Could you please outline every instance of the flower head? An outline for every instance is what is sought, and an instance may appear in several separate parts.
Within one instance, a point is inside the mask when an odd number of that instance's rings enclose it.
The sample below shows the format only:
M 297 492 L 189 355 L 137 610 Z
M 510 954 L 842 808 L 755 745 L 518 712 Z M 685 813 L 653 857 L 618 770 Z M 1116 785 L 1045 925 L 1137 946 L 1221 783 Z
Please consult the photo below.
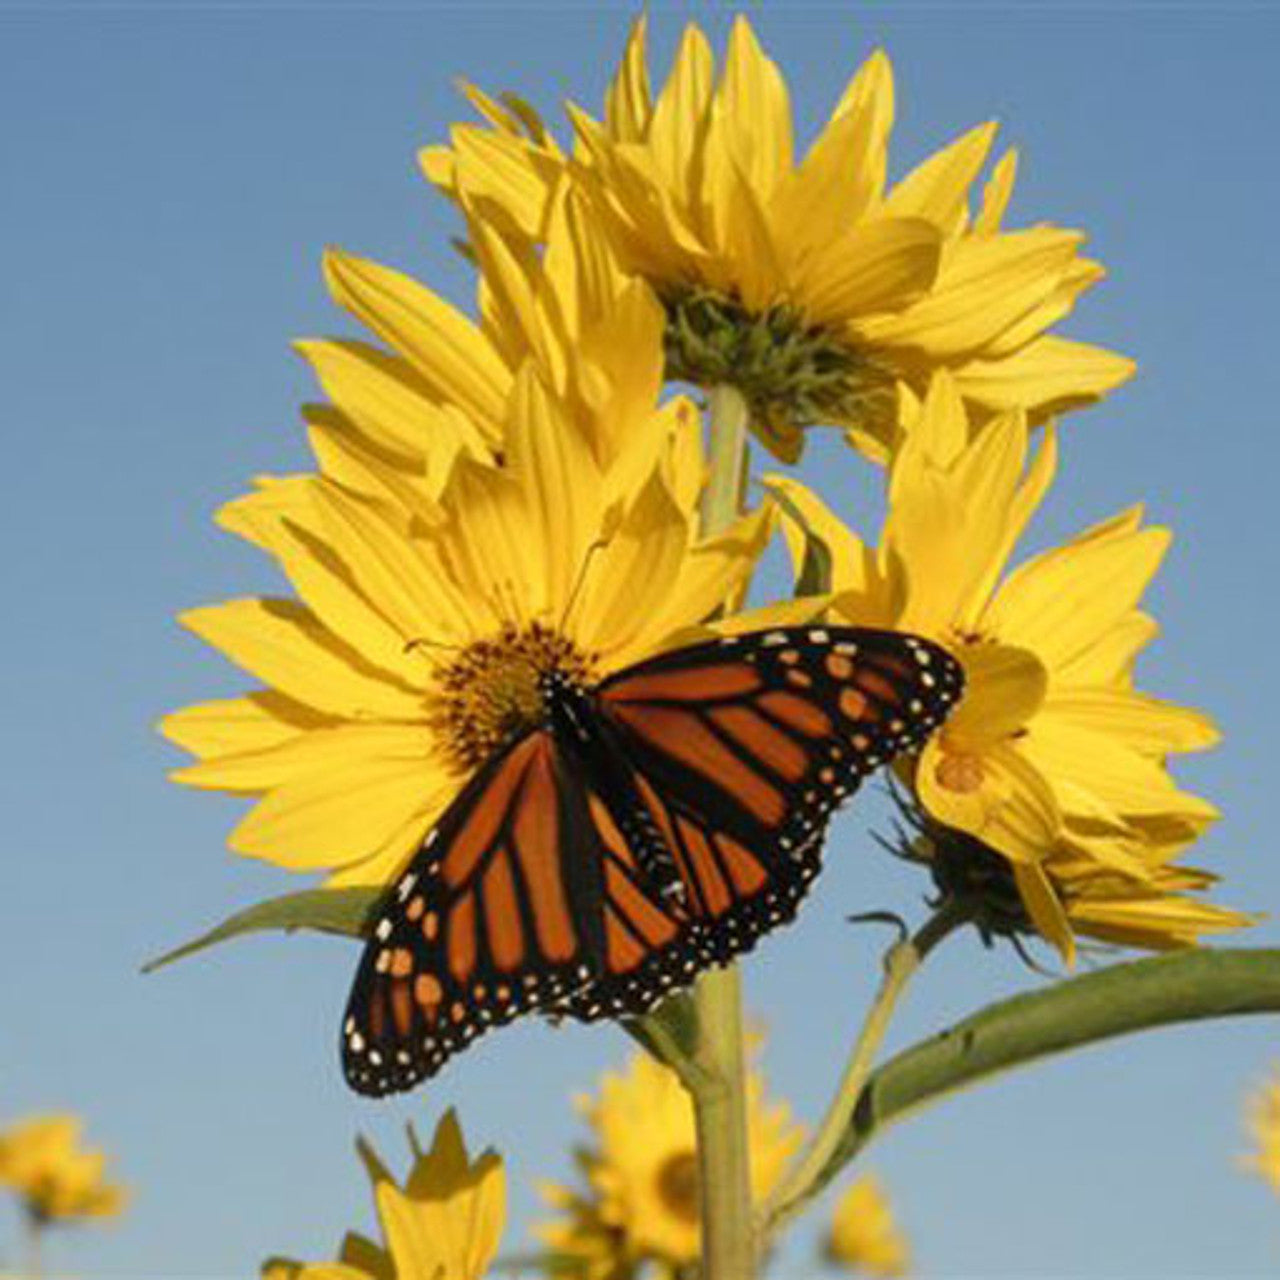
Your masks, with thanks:
M 356 1145 L 370 1178 L 384 1243 L 380 1244 L 354 1232 L 343 1238 L 337 1263 L 302 1263 L 276 1258 L 263 1263 L 262 1280 L 481 1280 L 498 1250 L 505 1216 L 505 1172 L 499 1155 L 489 1150 L 470 1161 L 456 1116 L 449 1110 L 438 1124 L 430 1150 L 424 1153 L 410 1127 L 414 1164 L 402 1187 L 363 1139 Z
M 1269 1079 L 1259 1085 L 1247 1098 L 1245 1118 L 1247 1129 L 1254 1148 L 1249 1154 L 1241 1158 L 1242 1165 L 1265 1180 L 1276 1194 L 1280 1196 L 1280 1065 L 1273 1070 Z
M 105 1174 L 106 1156 L 101 1152 L 80 1146 L 81 1121 L 72 1114 L 59 1114 L 23 1120 L 0 1132 L 0 1185 L 17 1192 L 29 1214 L 38 1221 L 45 1222 L 119 1216 L 128 1197 L 123 1187 L 107 1180 Z
M 1032 457 L 1023 414 L 1001 414 L 976 436 L 953 378 L 939 373 L 923 402 L 908 401 L 902 421 L 903 443 L 888 473 L 888 511 L 878 547 L 868 547 L 801 485 L 781 478 L 771 483 L 795 517 L 787 527 L 797 557 L 803 556 L 808 536 L 819 535 L 830 547 L 837 612 L 842 619 L 915 631 L 945 643 L 963 662 L 968 683 L 961 704 L 907 772 L 925 817 L 926 852 L 933 856 L 949 830 L 974 839 L 954 841 L 944 874 L 994 884 L 989 864 L 966 856 L 980 846 L 998 853 L 1034 926 L 1070 956 L 1073 929 L 1145 945 L 1178 945 L 1210 931 L 1249 923 L 1247 917 L 1186 899 L 1183 891 L 1205 887 L 1211 877 L 1171 863 L 1217 816 L 1212 804 L 1179 788 L 1165 767 L 1168 755 L 1212 746 L 1218 733 L 1204 714 L 1149 697 L 1133 688 L 1132 664 L 1156 628 L 1138 604 L 1170 541 L 1167 530 L 1143 525 L 1140 510 L 1127 511 L 1006 572 L 1014 547 L 1052 480 L 1057 455 L 1052 430 Z
M 897 1277 L 905 1275 L 909 1266 L 909 1247 L 896 1222 L 887 1196 L 879 1180 L 871 1175 L 854 1181 L 841 1196 L 835 1208 L 826 1242 L 827 1259 L 842 1269 L 878 1277 Z
M 441 456 L 426 435 L 390 457 L 367 441 L 353 449 L 345 425 L 314 439 L 321 472 L 267 481 L 220 512 L 221 523 L 273 554 L 299 598 L 248 598 L 187 612 L 182 622 L 263 682 L 251 695 L 188 708 L 165 719 L 162 729 L 199 761 L 174 775 L 182 782 L 259 798 L 230 839 L 233 849 L 298 870 L 330 869 L 335 885 L 389 882 L 466 779 L 500 742 L 541 718 L 541 674 L 555 668 L 583 680 L 596 679 L 662 649 L 742 592 L 769 530 L 769 515 L 760 510 L 711 540 L 698 537 L 698 506 L 705 468 L 697 415 L 684 399 L 654 405 L 662 357 L 656 344 L 625 344 L 597 367 L 590 399 L 577 397 L 584 374 L 557 390 L 541 360 L 528 357 L 500 396 L 482 433 L 478 408 L 446 403 L 450 420 L 471 424 L 488 446 L 451 452 L 445 475 L 422 476 Z M 339 403 L 352 422 L 381 403 L 358 378 Z M 487 366 L 457 355 L 454 385 L 489 386 Z M 378 295 L 378 305 L 406 331 L 415 310 Z
M 593 1132 L 593 1145 L 578 1152 L 578 1163 L 589 1185 L 585 1195 L 553 1184 L 543 1189 L 547 1200 L 567 1217 L 544 1225 L 538 1234 L 552 1250 L 581 1260 L 589 1280 L 618 1280 L 643 1262 L 653 1263 L 665 1275 L 698 1258 L 700 1241 L 699 1175 L 693 1110 L 689 1097 L 673 1072 L 645 1054 L 634 1055 L 626 1072 L 605 1074 L 597 1096 L 583 1101 L 582 1109 Z M 759 1201 L 774 1187 L 802 1136 L 785 1103 L 768 1104 L 759 1072 L 751 1074 L 748 1087 L 748 1134 L 753 1196 Z
M 857 446 L 882 461 L 895 443 L 895 387 L 902 382 L 921 391 L 933 369 L 947 368 L 980 417 L 1018 405 L 1037 417 L 1092 401 L 1132 375 L 1128 359 L 1047 333 L 1104 272 L 1079 254 L 1082 235 L 1045 224 L 1010 232 L 1000 229 L 1014 183 L 1016 156 L 1011 150 L 997 163 L 975 212 L 969 196 L 990 153 L 996 127 L 984 124 L 963 135 L 890 188 L 885 184 L 895 95 L 888 58 L 876 52 L 854 77 L 804 158 L 796 158 L 786 79 L 761 49 L 745 16 L 737 18 L 718 78 L 711 47 L 696 24 L 686 27 L 668 80 L 656 98 L 649 87 L 643 18 L 637 22 L 610 90 L 602 122 L 571 106 L 577 146 L 569 159 L 526 103 L 468 92 L 486 124 L 455 126 L 449 147 L 427 147 L 421 158 L 428 178 L 466 205 L 484 204 L 490 218 L 532 242 L 546 236 L 553 199 L 567 172 L 585 195 L 623 266 L 647 280 L 666 306 L 669 373 L 704 386 L 733 380 L 751 401 L 756 431 L 784 461 L 796 461 L 810 423 L 841 423 Z

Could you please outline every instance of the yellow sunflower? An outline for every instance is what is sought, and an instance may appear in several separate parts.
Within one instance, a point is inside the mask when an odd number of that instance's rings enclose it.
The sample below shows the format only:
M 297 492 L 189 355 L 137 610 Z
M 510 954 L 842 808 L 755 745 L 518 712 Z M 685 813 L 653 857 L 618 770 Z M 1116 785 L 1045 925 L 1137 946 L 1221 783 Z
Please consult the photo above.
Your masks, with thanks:
M 380 1245 L 357 1233 L 348 1233 L 342 1242 L 337 1263 L 304 1263 L 278 1258 L 267 1260 L 260 1271 L 264 1280 L 482 1280 L 496 1254 L 505 1220 L 506 1184 L 503 1163 L 494 1151 L 486 1151 L 470 1162 L 457 1118 L 451 1110 L 439 1121 L 430 1150 L 424 1153 L 410 1127 L 414 1164 L 402 1188 L 364 1140 L 356 1145 L 370 1179 L 384 1243 Z
M 578 1151 L 578 1163 L 589 1185 L 585 1195 L 552 1183 L 544 1187 L 544 1196 L 567 1217 L 544 1224 L 537 1233 L 554 1255 L 577 1260 L 588 1280 L 622 1280 L 645 1262 L 657 1268 L 657 1274 L 670 1276 L 700 1256 L 699 1179 L 694 1114 L 689 1097 L 673 1072 L 646 1054 L 636 1053 L 625 1072 L 605 1074 L 597 1097 L 582 1100 L 581 1107 L 594 1136 L 591 1146 Z M 772 1190 L 803 1137 L 785 1103 L 767 1103 L 761 1073 L 753 1071 L 748 1082 L 748 1135 L 753 1196 L 758 1202 Z
M 1263 1178 L 1276 1194 L 1280 1196 L 1280 1067 L 1276 1067 L 1269 1078 L 1248 1096 L 1245 1116 L 1247 1129 L 1254 1148 L 1249 1154 L 1240 1159 L 1243 1167 Z
M 1129 510 L 1006 572 L 1014 547 L 1052 480 L 1057 458 L 1051 429 L 1032 458 L 1024 414 L 1000 414 L 976 437 L 954 378 L 938 373 L 925 400 L 904 403 L 901 446 L 888 473 L 888 511 L 878 547 L 868 547 L 797 481 L 776 478 L 769 483 L 792 518 L 785 525 L 796 557 L 803 558 L 809 531 L 830 547 L 836 612 L 843 620 L 901 628 L 938 639 L 962 660 L 967 678 L 965 698 L 909 771 L 909 781 L 931 824 L 925 834 L 940 848 L 947 829 L 973 838 L 948 874 L 969 866 L 979 845 L 1007 860 L 1022 903 L 1038 930 L 1070 956 L 1072 926 L 1106 937 L 1119 932 L 1144 945 L 1175 945 L 1208 930 L 1248 924 L 1248 917 L 1188 901 L 1180 893 L 1205 886 L 1210 876 L 1170 864 L 1217 816 L 1212 804 L 1178 787 L 1165 767 L 1168 755 L 1212 746 L 1218 733 L 1204 714 L 1156 699 L 1133 688 L 1133 663 L 1156 629 L 1138 604 L 1169 543 L 1168 530 L 1142 525 L 1141 510 Z
M 841 1269 L 876 1277 L 901 1277 L 907 1273 L 910 1263 L 909 1247 L 896 1222 L 886 1193 L 878 1178 L 870 1174 L 853 1182 L 841 1196 L 834 1210 L 824 1250 L 827 1259 Z
M 376 492 L 389 483 L 372 461 L 436 498 L 458 457 L 491 460 L 502 451 L 511 398 L 522 366 L 530 361 L 561 406 L 566 424 L 580 433 L 598 464 L 607 468 L 650 421 L 662 380 L 663 309 L 644 283 L 623 274 L 598 228 L 583 213 L 580 199 L 560 188 L 549 204 L 545 251 L 535 254 L 502 239 L 481 217 L 470 219 L 470 238 L 482 269 L 479 281 L 480 322 L 475 322 L 420 282 L 389 267 L 331 248 L 324 257 L 324 276 L 332 297 L 385 345 L 345 339 L 310 339 L 295 344 L 311 365 L 330 403 L 304 408 L 312 446 L 325 470 L 348 487 Z
M 558 189 L 568 172 L 588 199 L 624 267 L 648 280 L 667 308 L 668 374 L 700 385 L 733 382 L 748 396 L 757 433 L 784 462 L 799 458 L 806 425 L 842 423 L 854 445 L 883 462 L 896 443 L 895 388 L 900 381 L 922 391 L 932 370 L 946 367 L 977 418 L 1021 406 L 1035 419 L 1096 400 L 1133 374 L 1131 360 L 1048 333 L 1104 271 L 1079 253 L 1083 235 L 1044 223 L 1010 232 L 1000 227 L 1012 193 L 1017 160 L 1010 150 L 996 163 L 975 212 L 969 196 L 991 152 L 996 126 L 980 125 L 925 161 L 898 184 L 885 187 L 895 94 L 889 60 L 879 51 L 856 73 L 804 159 L 796 159 L 787 84 L 741 15 L 735 22 L 719 78 L 707 38 L 694 23 L 686 27 L 668 81 L 655 99 L 649 87 L 643 17 L 637 22 L 607 97 L 603 122 L 570 105 L 577 145 L 570 159 L 525 102 L 467 91 L 486 123 L 455 126 L 448 146 L 426 148 L 420 156 L 426 177 L 467 207 L 484 207 L 487 221 L 532 242 L 546 238 Z
M 265 687 L 249 695 L 190 707 L 164 719 L 162 731 L 199 758 L 173 775 L 179 782 L 258 798 L 229 840 L 233 850 L 299 871 L 329 870 L 331 884 L 382 884 L 390 881 L 464 782 L 516 725 L 537 723 L 540 711 L 539 673 L 554 667 L 593 680 L 656 652 L 697 625 L 743 588 L 770 529 L 766 511 L 749 514 L 715 539 L 699 538 L 697 507 L 705 469 L 697 413 L 683 400 L 651 411 L 635 443 L 647 466 L 637 468 L 629 451 L 605 471 L 530 364 L 516 377 L 499 463 L 459 456 L 437 498 L 401 484 L 398 468 L 363 459 L 367 487 L 360 491 L 327 474 L 275 483 L 229 505 L 221 521 L 273 553 L 300 598 L 247 598 L 189 611 L 182 623 L 262 681 Z
M 118 1216 L 124 1209 L 128 1195 L 123 1187 L 106 1179 L 106 1155 L 80 1145 L 81 1121 L 74 1115 L 63 1113 L 22 1120 L 0 1132 L 0 1185 L 17 1193 L 30 1217 L 38 1223 Z

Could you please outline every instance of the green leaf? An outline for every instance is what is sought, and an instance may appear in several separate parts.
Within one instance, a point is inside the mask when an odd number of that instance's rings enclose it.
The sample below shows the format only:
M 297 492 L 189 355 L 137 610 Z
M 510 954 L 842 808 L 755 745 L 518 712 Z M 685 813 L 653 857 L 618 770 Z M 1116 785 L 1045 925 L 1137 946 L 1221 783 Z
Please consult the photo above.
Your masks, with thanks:
M 1280 949 L 1231 949 L 1186 951 L 1122 963 L 992 1005 L 943 1032 L 897 1054 L 870 1075 L 843 1141 L 811 1184 L 773 1215 L 774 1223 L 788 1217 L 823 1190 L 869 1142 L 904 1117 L 951 1094 L 1043 1058 L 1149 1028 L 1239 1015 L 1280 1012 Z
M 669 996 L 648 1013 L 640 1017 L 624 1019 L 621 1025 L 650 1055 L 674 1071 L 692 1094 L 707 1086 L 707 1074 L 697 1061 L 700 1031 L 698 1010 L 694 998 L 687 992 L 677 992 Z
M 329 890 L 321 889 L 298 892 L 267 900 L 236 913 L 212 929 L 189 942 L 144 964 L 141 972 L 150 973 L 181 958 L 242 934 L 276 929 L 290 932 L 304 929 L 359 938 L 366 936 L 369 917 L 386 892 L 377 886 Z
M 832 591 L 833 557 L 829 544 L 814 529 L 801 509 L 797 506 L 780 486 L 771 485 L 766 482 L 765 486 L 776 503 L 803 533 L 805 540 L 805 552 L 794 586 L 793 595 L 797 597 L 824 595 Z

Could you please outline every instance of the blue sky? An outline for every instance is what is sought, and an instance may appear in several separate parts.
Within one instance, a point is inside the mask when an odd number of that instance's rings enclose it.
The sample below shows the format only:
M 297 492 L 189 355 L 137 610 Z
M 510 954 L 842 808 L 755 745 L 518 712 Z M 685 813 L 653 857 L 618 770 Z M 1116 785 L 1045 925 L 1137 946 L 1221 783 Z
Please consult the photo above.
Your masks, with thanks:
M 0 904 L 0 1119 L 62 1106 L 80 1111 L 137 1195 L 118 1227 L 63 1236 L 54 1260 L 87 1277 L 248 1277 L 268 1252 L 323 1258 L 347 1227 L 373 1225 L 352 1139 L 364 1131 L 399 1165 L 406 1118 L 426 1129 L 452 1104 L 475 1142 L 503 1148 L 512 1174 L 510 1245 L 538 1212 L 533 1178 L 569 1175 L 568 1145 L 581 1136 L 570 1100 L 629 1050 L 619 1031 L 519 1025 L 485 1042 L 428 1089 L 380 1106 L 349 1096 L 335 1067 L 335 1031 L 357 953 L 339 940 L 276 937 L 243 942 L 149 978 L 138 963 L 242 905 L 290 886 L 279 872 L 231 857 L 223 844 L 239 805 L 172 786 L 164 774 L 179 758 L 151 728 L 165 709 L 243 688 L 239 676 L 174 625 L 173 614 L 192 604 L 277 586 L 261 557 L 214 529 L 209 514 L 255 475 L 307 465 L 296 406 L 314 393 L 291 338 L 351 331 L 320 285 L 319 253 L 332 242 L 414 272 L 465 306 L 471 282 L 446 247 L 454 218 L 417 178 L 413 153 L 463 115 L 453 78 L 517 90 L 550 112 L 566 96 L 595 107 L 633 10 L 610 5 L 0 4 L 0 142 L 6 258 L 3 288 L 4 610 L 0 751 L 7 872 Z M 1178 537 L 1150 600 L 1165 629 L 1140 671 L 1146 688 L 1214 711 L 1225 745 L 1180 771 L 1225 811 L 1196 859 L 1224 874 L 1221 901 L 1280 911 L 1280 864 L 1267 814 L 1275 719 L 1277 398 L 1277 96 L 1273 90 L 1280 12 L 1270 5 L 921 4 L 753 6 L 757 30 L 791 82 L 802 134 L 811 133 L 862 56 L 884 43 L 898 72 L 897 171 L 964 128 L 994 115 L 1024 154 L 1011 220 L 1083 226 L 1112 276 L 1083 303 L 1067 330 L 1136 355 L 1137 382 L 1065 427 L 1063 470 L 1031 540 L 1041 546 L 1140 498 Z M 1235 1170 L 1241 1094 L 1280 1053 L 1280 1026 L 1260 1020 L 1169 1031 L 1092 1050 L 956 1099 L 893 1132 L 867 1159 L 889 1184 L 926 1276 L 1247 1276 L 1280 1266 L 1280 1203 Z M 881 935 L 842 924 L 847 912 L 880 905 L 918 914 L 920 882 L 883 862 L 867 834 L 887 816 L 874 796 L 835 826 L 824 881 L 796 927 L 765 944 L 747 966 L 751 1008 L 767 1027 L 770 1083 L 808 1119 L 817 1114 L 873 980 Z M 891 1040 L 900 1045 L 1037 978 L 967 938 L 949 942 L 913 993 Z M 829 442 L 814 448 L 802 473 L 874 530 L 869 475 Z M 723 36 L 731 10 L 651 4 L 658 67 L 690 13 Z M 802 1230 L 777 1274 L 808 1275 L 811 1235 Z M 12 1220 L 0 1219 L 0 1257 L 11 1256 Z M 1280 943 L 1274 921 L 1249 940 Z

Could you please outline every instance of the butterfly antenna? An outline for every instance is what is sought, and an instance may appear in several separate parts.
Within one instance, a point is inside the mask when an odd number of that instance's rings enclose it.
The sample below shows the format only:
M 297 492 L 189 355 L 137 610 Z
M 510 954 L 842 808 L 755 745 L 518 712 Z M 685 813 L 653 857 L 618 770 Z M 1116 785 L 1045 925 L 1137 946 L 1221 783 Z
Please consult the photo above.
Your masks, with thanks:
M 563 636 L 568 622 L 586 579 L 586 575 L 593 556 L 608 545 L 608 539 L 598 538 L 589 545 L 585 553 L 564 609 L 557 625 L 557 632 Z
M 403 652 L 408 654 L 420 647 L 440 650 L 457 653 L 462 652 L 462 646 L 434 640 L 424 637 L 415 637 L 406 641 L 403 648 Z

